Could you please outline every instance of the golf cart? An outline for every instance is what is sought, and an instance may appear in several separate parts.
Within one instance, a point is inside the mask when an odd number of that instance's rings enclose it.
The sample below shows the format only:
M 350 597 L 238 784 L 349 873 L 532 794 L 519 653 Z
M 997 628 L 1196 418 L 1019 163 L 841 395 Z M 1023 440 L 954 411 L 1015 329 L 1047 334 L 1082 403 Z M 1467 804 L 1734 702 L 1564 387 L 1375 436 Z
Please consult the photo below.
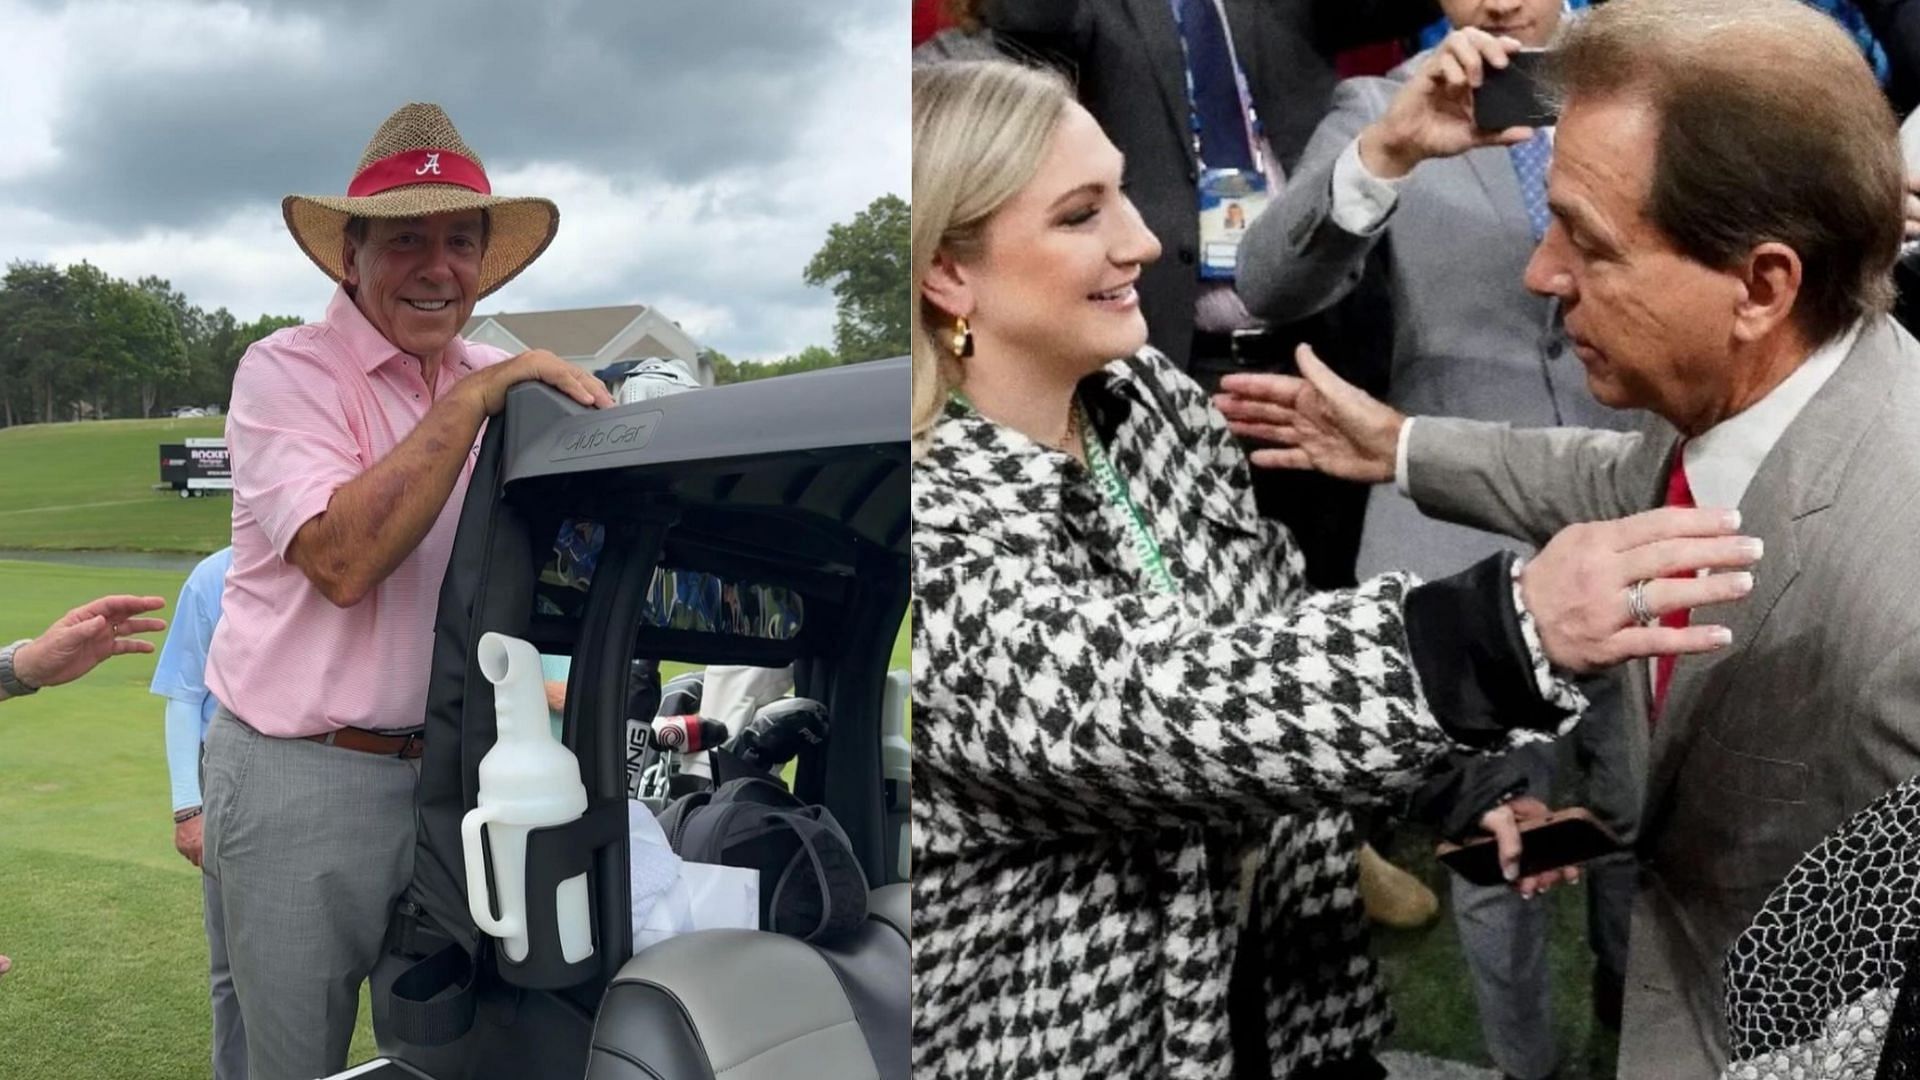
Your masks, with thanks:
M 602 411 L 584 409 L 541 384 L 516 386 L 481 442 L 440 599 L 419 794 L 416 869 L 371 988 L 391 1064 L 360 1075 L 454 1080 L 781 1077 L 905 1078 L 909 1032 L 903 776 L 883 765 L 882 732 L 890 653 L 907 604 L 909 363 L 899 359 L 692 392 Z M 628 818 L 630 681 L 635 660 L 793 667 L 797 694 L 823 702 L 833 717 L 830 737 L 795 761 L 794 795 L 828 809 L 844 830 L 871 889 L 868 918 L 847 936 L 826 943 L 755 930 L 698 930 L 633 953 L 629 888 Z M 477 927 L 470 912 L 461 818 L 476 806 L 480 761 L 496 741 L 495 694 L 474 658 L 483 633 L 520 637 L 544 654 L 572 657 L 561 742 L 577 757 L 589 808 L 572 822 L 528 833 L 525 860 L 528 951 L 518 962 Z M 553 924 L 556 886 L 585 873 L 593 950 L 569 962 Z

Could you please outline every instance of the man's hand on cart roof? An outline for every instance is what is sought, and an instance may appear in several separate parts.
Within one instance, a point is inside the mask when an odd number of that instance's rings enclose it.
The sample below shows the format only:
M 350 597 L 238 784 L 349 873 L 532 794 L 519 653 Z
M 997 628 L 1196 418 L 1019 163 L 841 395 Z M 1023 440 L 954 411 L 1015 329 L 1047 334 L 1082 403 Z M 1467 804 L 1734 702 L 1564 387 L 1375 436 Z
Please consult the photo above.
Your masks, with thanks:
M 609 408 L 615 403 L 606 386 L 597 378 L 547 350 L 533 349 L 474 373 L 462 381 L 461 386 L 478 395 L 486 416 L 497 415 L 503 407 L 507 390 L 520 382 L 539 381 L 554 387 L 583 405 L 596 408 Z

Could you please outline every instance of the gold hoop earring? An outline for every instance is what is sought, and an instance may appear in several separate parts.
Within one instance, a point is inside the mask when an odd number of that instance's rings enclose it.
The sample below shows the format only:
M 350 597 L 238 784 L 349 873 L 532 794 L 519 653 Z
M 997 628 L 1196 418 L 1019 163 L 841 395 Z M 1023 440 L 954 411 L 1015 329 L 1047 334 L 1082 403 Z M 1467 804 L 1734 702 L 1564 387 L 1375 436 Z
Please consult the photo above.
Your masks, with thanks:
M 956 359 L 965 359 L 971 357 L 974 352 L 973 338 L 969 324 L 965 317 L 956 317 L 953 332 L 948 346 Z

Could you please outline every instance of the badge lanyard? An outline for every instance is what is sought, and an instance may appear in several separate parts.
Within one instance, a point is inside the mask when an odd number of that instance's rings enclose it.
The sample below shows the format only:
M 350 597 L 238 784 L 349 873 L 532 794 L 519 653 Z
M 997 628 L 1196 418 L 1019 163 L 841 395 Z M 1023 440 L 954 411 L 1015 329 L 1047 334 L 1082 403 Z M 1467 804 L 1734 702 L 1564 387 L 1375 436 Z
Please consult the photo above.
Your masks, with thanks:
M 1213 5 L 1218 18 L 1252 168 L 1210 168 L 1204 157 L 1203 120 L 1196 98 L 1196 84 L 1181 11 L 1182 0 L 1170 0 L 1183 54 L 1183 71 L 1188 98 L 1193 155 L 1199 167 L 1195 178 L 1198 218 L 1198 277 L 1202 282 L 1229 283 L 1237 276 L 1238 250 L 1249 220 L 1260 215 L 1268 206 L 1270 195 L 1261 127 L 1226 17 L 1217 0 L 1200 0 Z
M 1264 177 L 1266 170 L 1262 148 L 1262 129 L 1243 69 L 1240 64 L 1232 30 L 1223 10 L 1218 8 L 1218 0 L 1206 0 L 1215 4 L 1219 11 L 1222 30 L 1226 38 L 1229 60 L 1233 70 L 1235 85 L 1247 126 L 1248 147 L 1257 173 Z M 1207 167 L 1201 153 L 1201 119 L 1195 104 L 1195 94 L 1190 57 L 1187 53 L 1185 33 L 1181 29 L 1177 35 L 1180 40 L 1183 57 L 1182 69 L 1188 95 L 1190 131 L 1195 158 L 1203 172 Z M 1180 0 L 1169 0 L 1177 30 L 1184 26 L 1180 11 Z
M 1167 594 L 1178 593 L 1178 587 L 1166 565 L 1162 552 L 1110 460 L 1082 405 L 1076 395 L 1072 408 L 1080 429 L 1089 469 L 1111 504 L 1122 511 L 1128 523 L 1135 551 L 1156 591 Z

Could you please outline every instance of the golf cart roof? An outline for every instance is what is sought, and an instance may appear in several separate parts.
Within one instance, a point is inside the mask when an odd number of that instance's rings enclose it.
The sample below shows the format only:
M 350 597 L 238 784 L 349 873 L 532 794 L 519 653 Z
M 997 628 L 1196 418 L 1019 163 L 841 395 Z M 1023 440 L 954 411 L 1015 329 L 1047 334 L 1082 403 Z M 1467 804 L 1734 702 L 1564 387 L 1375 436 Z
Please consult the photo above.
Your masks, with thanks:
M 511 415 L 499 478 L 511 502 L 519 488 L 534 502 L 562 501 L 573 511 L 598 510 L 612 515 L 635 499 L 664 496 L 694 516 L 716 511 L 729 517 L 704 529 L 698 520 L 688 521 L 699 532 L 722 532 L 778 545 L 792 527 L 831 529 L 905 558 L 910 524 L 908 502 L 910 363 L 905 357 L 673 395 L 602 411 L 585 408 L 540 384 L 523 384 L 508 394 Z

